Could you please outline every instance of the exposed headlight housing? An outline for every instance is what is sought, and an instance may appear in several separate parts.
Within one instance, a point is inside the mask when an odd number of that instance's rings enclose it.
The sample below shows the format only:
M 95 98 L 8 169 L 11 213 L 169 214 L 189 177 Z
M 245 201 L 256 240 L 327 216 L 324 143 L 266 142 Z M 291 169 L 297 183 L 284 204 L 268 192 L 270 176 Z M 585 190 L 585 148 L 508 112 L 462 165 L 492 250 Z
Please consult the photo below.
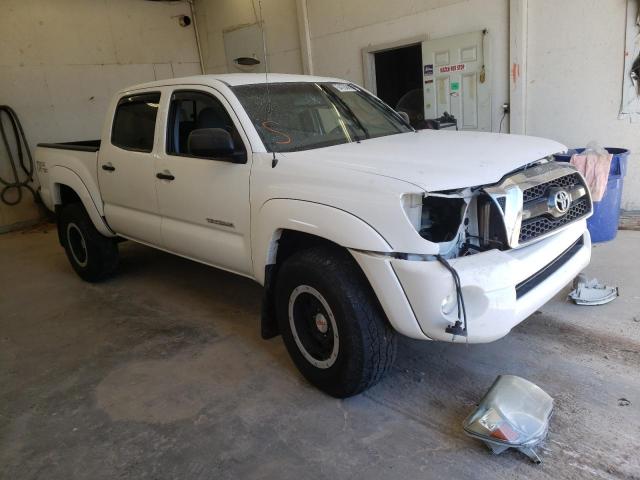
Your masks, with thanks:
M 419 193 L 413 193 L 409 194 L 402 195 L 402 205 L 406 215 L 411 224 L 419 231 L 421 226 L 422 209 L 423 199 L 423 194 Z
M 429 194 L 425 196 L 421 194 L 405 194 L 402 198 L 403 208 L 410 222 L 423 238 L 433 242 L 446 242 L 455 238 L 464 219 L 467 203 L 462 193 L 454 194 Z

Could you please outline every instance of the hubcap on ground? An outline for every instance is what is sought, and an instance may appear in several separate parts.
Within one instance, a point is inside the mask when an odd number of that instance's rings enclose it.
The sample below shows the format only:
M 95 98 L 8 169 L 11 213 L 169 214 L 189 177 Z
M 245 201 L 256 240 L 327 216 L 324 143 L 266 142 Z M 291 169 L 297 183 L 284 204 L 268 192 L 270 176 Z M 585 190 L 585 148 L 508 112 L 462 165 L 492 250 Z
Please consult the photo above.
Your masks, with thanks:
M 82 267 L 86 267 L 88 260 L 88 254 L 85 240 L 83 234 L 75 223 L 68 223 L 66 234 L 68 244 L 72 255 L 77 264 Z
M 293 290 L 289 299 L 288 314 L 291 331 L 298 348 L 307 361 L 318 368 L 325 369 L 331 367 L 337 359 L 339 348 L 339 340 L 337 327 L 334 315 L 325 298 L 313 287 L 306 285 L 300 285 Z

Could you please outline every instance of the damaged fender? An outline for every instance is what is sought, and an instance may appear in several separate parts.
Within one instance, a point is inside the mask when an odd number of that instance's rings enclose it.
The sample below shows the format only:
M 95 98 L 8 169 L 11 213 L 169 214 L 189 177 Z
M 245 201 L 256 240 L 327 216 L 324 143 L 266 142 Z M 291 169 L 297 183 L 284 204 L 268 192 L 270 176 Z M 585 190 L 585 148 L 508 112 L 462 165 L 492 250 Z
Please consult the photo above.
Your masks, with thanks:
M 310 234 L 330 241 L 349 249 L 379 252 L 392 252 L 392 246 L 372 227 L 359 218 L 345 211 L 323 204 L 307 201 L 287 199 L 273 199 L 264 203 L 252 224 L 252 255 L 254 274 L 257 281 L 263 286 L 265 279 L 265 266 L 275 263 L 277 248 L 277 242 L 283 230 L 292 230 Z

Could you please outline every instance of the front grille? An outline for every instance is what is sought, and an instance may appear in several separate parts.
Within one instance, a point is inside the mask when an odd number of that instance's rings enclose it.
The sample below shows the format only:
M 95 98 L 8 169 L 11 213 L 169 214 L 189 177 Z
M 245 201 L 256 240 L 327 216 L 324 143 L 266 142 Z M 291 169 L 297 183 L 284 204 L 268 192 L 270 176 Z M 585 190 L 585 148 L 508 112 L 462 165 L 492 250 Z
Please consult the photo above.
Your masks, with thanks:
M 516 299 L 520 298 L 540 284 L 563 266 L 581 249 L 584 244 L 584 242 L 582 235 L 579 239 L 555 259 L 533 275 L 520 283 L 516 287 Z
M 586 196 L 573 203 L 566 214 L 562 217 L 555 219 L 549 218 L 545 216 L 538 217 L 522 222 L 519 239 L 519 243 L 524 243 L 565 225 L 586 215 L 590 212 L 591 207 L 589 199 Z
M 582 185 L 582 181 L 577 173 L 564 176 L 542 184 L 531 187 L 523 191 L 523 202 L 526 203 L 530 201 L 536 200 L 545 196 L 550 188 L 555 187 L 560 187 L 569 189 L 577 185 Z
M 491 200 L 489 208 L 481 196 L 477 201 L 478 217 L 478 235 L 483 242 L 491 246 L 505 249 L 518 247 L 539 239 L 589 215 L 592 207 L 589 191 L 581 175 L 571 165 L 555 162 L 548 162 L 515 172 L 507 176 L 498 184 L 486 187 L 482 190 Z M 563 216 L 556 203 L 556 196 L 562 191 L 569 195 L 570 201 L 568 211 Z

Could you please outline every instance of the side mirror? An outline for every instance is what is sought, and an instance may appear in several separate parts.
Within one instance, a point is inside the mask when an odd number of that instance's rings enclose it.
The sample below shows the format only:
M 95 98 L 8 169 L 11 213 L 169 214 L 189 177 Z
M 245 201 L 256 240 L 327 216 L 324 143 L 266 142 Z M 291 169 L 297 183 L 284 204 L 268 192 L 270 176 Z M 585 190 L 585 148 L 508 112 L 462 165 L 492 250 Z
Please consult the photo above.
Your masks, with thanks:
M 187 143 L 188 147 L 188 152 L 192 155 L 200 157 L 211 157 L 215 158 L 219 157 L 233 161 L 235 147 L 233 139 L 230 133 L 223 129 L 219 128 L 203 128 L 194 130 L 189 134 Z

